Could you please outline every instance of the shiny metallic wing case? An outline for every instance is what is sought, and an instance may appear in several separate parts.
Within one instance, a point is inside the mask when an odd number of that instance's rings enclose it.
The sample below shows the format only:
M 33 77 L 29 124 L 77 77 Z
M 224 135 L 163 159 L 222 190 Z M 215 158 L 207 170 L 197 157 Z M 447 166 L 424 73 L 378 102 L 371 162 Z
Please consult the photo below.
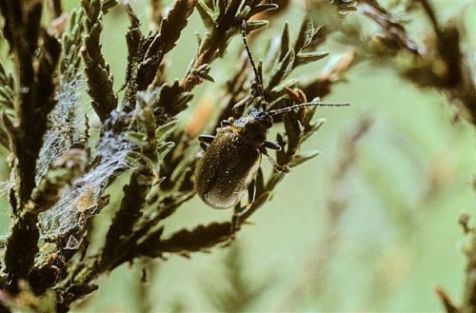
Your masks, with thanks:
M 217 135 L 207 148 L 202 159 L 199 162 L 195 174 L 195 183 L 198 195 L 202 198 L 204 202 L 215 208 L 229 208 L 235 206 L 254 178 L 260 166 L 261 156 L 259 149 L 255 146 L 245 142 L 240 139 L 239 130 L 230 125 L 219 129 Z

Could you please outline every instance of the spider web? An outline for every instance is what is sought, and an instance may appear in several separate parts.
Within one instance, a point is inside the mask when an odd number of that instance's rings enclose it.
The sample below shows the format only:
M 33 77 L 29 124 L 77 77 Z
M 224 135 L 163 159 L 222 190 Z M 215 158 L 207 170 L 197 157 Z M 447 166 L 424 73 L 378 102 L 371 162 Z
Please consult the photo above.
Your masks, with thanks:
M 58 202 L 50 209 L 40 215 L 40 227 L 42 230 L 42 237 L 48 239 L 63 237 L 72 232 L 76 229 L 84 227 L 89 217 L 97 213 L 101 208 L 101 197 L 104 193 L 104 191 L 112 180 L 131 166 L 128 156 L 135 146 L 122 135 L 111 132 L 106 132 L 101 139 L 95 156 L 96 166 L 84 175 L 77 178 L 70 187 L 66 188 Z

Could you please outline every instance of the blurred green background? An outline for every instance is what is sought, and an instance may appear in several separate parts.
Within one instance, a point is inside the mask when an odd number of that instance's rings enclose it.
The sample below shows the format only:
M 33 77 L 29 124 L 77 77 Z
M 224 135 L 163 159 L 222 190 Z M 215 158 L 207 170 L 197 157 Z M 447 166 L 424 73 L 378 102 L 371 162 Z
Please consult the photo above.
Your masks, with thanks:
M 460 211 L 473 212 L 475 200 L 472 182 L 475 171 L 475 137 L 473 127 L 464 121 L 452 122 L 453 113 L 443 96 L 432 90 L 422 90 L 399 78 L 392 69 L 361 63 L 346 75 L 347 81 L 337 85 L 326 101 L 352 102 L 352 107 L 343 109 L 320 109 L 318 115 L 328 120 L 323 128 L 307 143 L 305 148 L 321 150 L 320 156 L 292 171 L 275 191 L 273 200 L 253 216 L 251 225 L 244 225 L 233 250 L 216 248 L 207 253 L 195 254 L 189 259 L 172 255 L 168 260 L 123 266 L 99 281 L 100 290 L 73 311 L 80 312 L 140 312 L 149 303 L 151 312 L 208 311 L 233 310 L 216 305 L 217 301 L 239 293 L 238 301 L 249 304 L 241 311 L 270 312 L 284 311 L 305 312 L 442 312 L 442 307 L 435 295 L 434 288 L 440 286 L 456 299 L 462 299 L 465 259 L 462 251 L 464 237 L 457 221 Z M 122 84 L 126 65 L 126 48 L 124 36 L 129 21 L 121 8 L 107 16 L 102 37 L 104 54 L 111 66 L 117 89 Z M 204 32 L 198 15 L 194 13 L 188 26 L 168 61 L 169 79 L 183 76 L 196 48 L 195 32 Z M 166 232 L 215 220 L 231 219 L 231 211 L 213 210 L 195 198 L 182 208 L 167 225 Z M 197 90 L 193 105 L 205 94 L 218 103 L 219 89 L 236 66 L 237 53 L 241 43 L 235 39 L 226 57 L 213 65 L 211 75 L 217 80 L 214 84 L 207 82 Z M 336 188 L 331 179 L 338 169 L 345 138 L 364 117 L 373 121 L 369 130 L 355 145 L 356 158 Z M 273 21 L 262 37 L 258 37 L 252 45 L 258 58 L 267 38 L 279 35 L 285 20 L 290 23 L 291 31 L 295 34 L 305 13 L 304 0 L 295 0 L 285 15 Z M 470 1 L 434 1 L 442 20 L 456 13 L 468 25 L 476 25 L 476 5 Z M 148 0 L 129 0 L 142 20 L 144 30 L 148 29 Z M 9 211 L 3 194 L 0 204 L 0 228 L 2 236 L 7 233 Z M 347 199 L 346 205 L 338 213 L 328 207 L 328 200 L 337 196 Z M 140 284 L 143 266 L 153 268 L 145 289 Z M 300 71 L 295 77 L 314 77 L 319 66 Z M 252 302 L 243 294 L 260 288 L 263 292 Z M 97 224 L 105 223 L 111 212 L 111 207 L 98 217 Z M 474 32 L 467 35 L 473 54 L 476 47 Z M 331 53 L 344 53 L 347 47 L 331 46 Z M 68 10 L 78 5 L 76 1 L 65 0 Z M 193 110 L 188 110 L 180 116 L 185 123 Z M 2 162 L 2 180 L 6 180 L 6 165 Z M 462 15 L 461 7 L 467 8 Z

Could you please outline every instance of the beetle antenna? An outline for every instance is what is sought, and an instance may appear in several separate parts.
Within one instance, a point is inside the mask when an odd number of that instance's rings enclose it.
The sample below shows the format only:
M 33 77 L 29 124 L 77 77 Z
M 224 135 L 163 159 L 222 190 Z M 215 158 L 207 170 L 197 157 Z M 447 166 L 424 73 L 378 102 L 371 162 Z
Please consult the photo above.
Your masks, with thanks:
M 351 105 L 348 103 L 328 103 L 312 102 L 309 102 L 305 103 L 295 104 L 284 108 L 267 111 L 268 114 L 274 116 L 274 115 L 278 115 L 290 112 L 300 108 L 307 107 L 346 107 Z
M 243 20 L 242 25 L 242 37 L 245 49 L 247 54 L 254 73 L 255 79 L 253 85 L 254 90 L 257 94 L 257 96 L 263 96 L 263 84 L 262 79 L 255 62 L 254 61 L 248 42 L 247 37 L 247 24 L 246 20 Z

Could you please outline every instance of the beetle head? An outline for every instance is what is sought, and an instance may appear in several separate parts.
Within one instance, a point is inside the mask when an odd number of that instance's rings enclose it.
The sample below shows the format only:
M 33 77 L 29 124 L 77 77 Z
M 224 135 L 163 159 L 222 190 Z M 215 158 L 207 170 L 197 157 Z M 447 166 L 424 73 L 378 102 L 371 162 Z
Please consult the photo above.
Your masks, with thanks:
M 253 110 L 248 114 L 240 118 L 234 122 L 234 126 L 239 129 L 240 134 L 243 139 L 247 142 L 254 145 L 260 146 L 266 140 L 266 136 L 268 129 L 272 127 L 273 123 L 273 118 L 268 112 L 260 110 Z

